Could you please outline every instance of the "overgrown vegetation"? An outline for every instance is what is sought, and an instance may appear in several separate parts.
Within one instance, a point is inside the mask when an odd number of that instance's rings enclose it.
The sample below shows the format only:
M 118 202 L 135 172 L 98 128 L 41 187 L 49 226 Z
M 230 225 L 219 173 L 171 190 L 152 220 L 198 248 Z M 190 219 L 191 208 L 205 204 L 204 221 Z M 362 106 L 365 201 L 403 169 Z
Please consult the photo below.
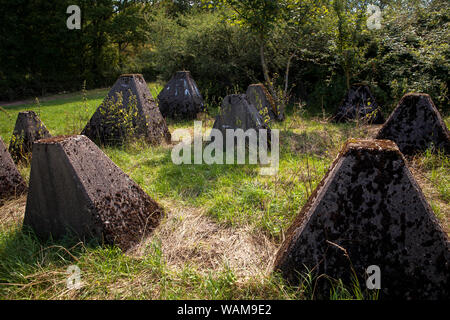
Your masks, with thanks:
M 99 109 L 98 109 L 103 120 L 102 124 L 103 128 L 97 128 L 102 131 L 97 133 L 99 138 L 100 136 L 103 141 L 113 144 L 119 144 L 132 141 L 135 136 L 136 130 L 136 122 L 138 117 L 137 102 L 137 98 L 129 89 L 127 101 L 124 102 L 123 92 L 116 92 L 116 96 L 106 97 Z M 99 139 L 95 143 L 100 143 L 103 142 Z
M 260 176 L 256 165 L 174 165 L 170 159 L 171 146 L 150 147 L 138 142 L 120 147 L 108 147 L 103 151 L 152 197 L 165 207 L 167 216 L 155 233 L 135 250 L 124 254 L 118 248 L 91 243 L 82 244 L 73 239 L 43 242 L 21 230 L 26 197 L 9 201 L 0 208 L 0 299 L 314 299 L 314 280 L 313 274 L 305 274 L 303 284 L 298 287 L 291 287 L 275 274 L 270 273 L 270 263 L 290 224 L 324 175 L 346 139 L 372 136 L 377 127 L 355 124 L 332 124 L 298 109 L 288 111 L 286 121 L 274 125 L 281 130 L 280 173 L 275 177 Z M 449 231 L 449 211 L 448 182 L 450 178 L 448 156 L 427 152 L 410 160 L 410 165 L 427 198 L 445 229 Z M 41 103 L 41 117 L 52 134 L 73 134 L 73 128 L 68 119 L 78 122 L 76 115 L 90 118 L 107 92 L 86 91 L 70 97 Z M 377 299 L 377 292 L 367 292 L 356 283 L 343 284 L 336 282 L 329 299 Z M 66 284 L 68 275 L 66 271 L 69 265 L 77 265 L 81 270 L 82 290 L 68 290 Z M 15 123 L 3 116 L 0 120 L 1 136 L 7 143 Z M 13 120 L 22 111 L 34 105 L 4 107 Z M 191 128 L 192 122 L 168 122 L 171 133 L 176 128 Z M 23 164 L 19 170 L 28 181 L 30 167 Z M 154 95 L 161 89 L 161 85 L 151 83 L 150 90 Z M 213 118 L 207 116 L 205 127 L 212 128 Z M 83 116 L 85 108 L 89 111 Z
M 450 9 L 446 0 L 421 1 L 417 0 L 380 1 L 376 0 L 313 0 L 239 1 L 223 0 L 205 1 L 163 0 L 153 1 L 116 0 L 36 1 L 30 2 L 1 0 L 0 38 L 3 45 L 0 49 L 0 99 L 11 99 L 67 90 L 79 90 L 84 80 L 88 89 L 113 84 L 119 73 L 142 72 L 147 81 L 167 81 L 174 72 L 183 69 L 190 70 L 202 91 L 213 102 L 233 91 L 243 92 L 250 83 L 264 82 L 279 104 L 288 106 L 292 102 L 307 102 L 308 109 L 316 114 L 334 112 L 350 83 L 367 82 L 387 116 L 403 94 L 409 91 L 418 91 L 430 94 L 440 111 L 446 115 L 449 111 L 448 81 L 450 54 L 448 37 L 449 31 Z M 65 10 L 69 4 L 78 4 L 83 12 L 81 30 L 68 30 L 65 25 L 67 17 Z M 378 5 L 382 12 L 381 29 L 369 29 L 366 24 L 370 15 L 367 11 L 368 4 Z
M 0 100 L 12 100 L 82 89 L 82 93 L 70 94 L 48 100 L 44 96 L 34 103 L 0 107 L 0 136 L 8 144 L 18 112 L 30 109 L 36 111 L 52 135 L 79 134 L 106 95 L 108 88 L 121 73 L 142 73 L 150 85 L 150 91 L 155 98 L 165 82 L 178 70 L 190 70 L 204 96 L 207 113 L 202 114 L 205 127 L 211 128 L 225 94 L 244 92 L 249 84 L 264 82 L 278 105 L 286 114 L 286 119 L 271 126 L 280 130 L 280 170 L 277 176 L 260 176 L 256 165 L 174 165 L 171 160 L 171 146 L 152 147 L 137 141 L 117 147 L 104 147 L 104 152 L 153 198 L 165 207 L 167 216 L 158 229 L 135 250 L 125 254 L 117 248 L 96 243 L 79 243 L 74 239 L 43 242 L 21 229 L 27 197 L 10 200 L 0 207 L 0 299 L 314 299 L 314 278 L 311 273 L 303 275 L 303 283 L 298 287 L 289 286 L 276 274 L 270 272 L 271 261 L 288 227 L 322 178 L 345 141 L 350 138 L 372 137 L 378 127 L 366 125 L 363 120 L 344 124 L 333 124 L 326 121 L 336 109 L 349 85 L 356 82 L 367 83 L 387 116 L 405 92 L 416 91 L 429 93 L 449 126 L 450 122 L 449 96 L 450 48 L 449 42 L 450 8 L 446 0 L 239 0 L 177 0 L 54 0 L 16 1 L 0 0 Z M 444 229 L 449 233 L 450 167 L 448 156 L 430 150 L 407 161 Z M 336 280 L 329 299 L 378 299 L 377 292 L 367 292 L 356 282 L 345 284 Z M 66 7 L 79 4 L 82 14 L 82 30 L 67 30 Z M 68 290 L 66 269 L 75 264 L 81 269 L 83 286 L 81 290 Z M 378 5 L 382 11 L 381 29 L 368 29 L 368 4 Z M 128 131 L 134 109 L 113 108 L 124 121 L 116 129 Z M 169 129 L 191 128 L 193 122 L 168 120 Z M 21 163 L 18 169 L 28 182 L 30 172 L 29 163 Z

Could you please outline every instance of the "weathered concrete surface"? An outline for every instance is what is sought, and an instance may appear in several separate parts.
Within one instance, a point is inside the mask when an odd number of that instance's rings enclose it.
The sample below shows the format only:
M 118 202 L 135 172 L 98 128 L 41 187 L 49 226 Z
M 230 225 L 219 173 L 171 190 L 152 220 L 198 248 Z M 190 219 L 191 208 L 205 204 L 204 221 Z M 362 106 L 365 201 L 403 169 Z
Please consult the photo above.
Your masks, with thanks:
M 242 129 L 244 132 L 250 129 L 256 130 L 257 138 L 259 135 L 259 129 L 267 130 L 267 135 L 268 143 L 270 143 L 271 132 L 267 122 L 266 124 L 258 111 L 257 111 L 256 107 L 249 103 L 245 94 L 233 94 L 225 97 L 221 105 L 220 113 L 216 118 L 213 128 L 222 131 L 224 147 L 226 146 L 226 129 Z
M 81 134 L 86 136 L 97 143 L 109 145 L 121 144 L 127 139 L 131 137 L 136 138 L 143 138 L 148 142 L 152 144 L 157 145 L 163 142 L 170 142 L 170 133 L 157 105 L 148 88 L 143 76 L 139 74 L 125 74 L 120 76 L 109 92 L 106 98 L 96 111 L 84 129 Z
M 424 151 L 432 145 L 439 149 L 443 149 L 446 153 L 450 153 L 450 136 L 447 128 L 432 100 L 428 94 L 414 93 L 409 93 L 404 96 L 399 103 L 377 135 L 377 139 L 386 139 L 395 141 L 399 148 L 403 154 L 410 155 Z
M 178 119 L 195 119 L 199 112 L 203 111 L 204 105 L 203 98 L 196 84 L 189 71 L 179 71 L 173 76 L 163 89 L 158 96 L 159 107 L 163 116 L 166 117 Z
M 450 287 L 450 252 L 449 241 L 405 163 L 402 155 L 395 144 L 387 140 L 355 140 L 347 143 L 325 177 L 310 198 L 286 234 L 286 238 L 276 257 L 275 270 L 281 271 L 284 277 L 293 283 L 298 283 L 296 271 L 304 272 L 306 267 L 314 271 L 316 275 L 325 274 L 335 279 L 341 279 L 349 285 L 352 273 L 350 261 L 358 277 L 362 289 L 366 288 L 365 271 L 370 265 L 378 265 L 381 270 L 381 299 L 448 299 Z M 316 293 L 322 297 L 329 298 L 329 281 L 323 278 L 317 284 Z
M 380 108 L 367 85 L 359 84 L 353 84 L 344 98 L 334 117 L 334 122 L 346 122 L 350 120 L 360 119 L 372 124 L 382 124 L 385 120 Z
M 0 204 L 2 204 L 3 200 L 23 194 L 26 190 L 26 185 L 22 177 L 16 167 L 13 160 L 8 151 L 1 137 L 0 138 Z
M 106 243 L 115 244 L 125 250 L 136 244 L 157 226 L 163 214 L 161 207 L 154 201 L 101 151 L 94 143 L 84 136 L 70 136 L 40 140 L 34 144 L 28 196 L 24 221 L 24 225 L 31 227 L 39 237 L 46 238 L 50 234 L 55 238 L 60 238 L 70 231 L 77 235 L 82 239 L 94 238 L 103 239 Z
M 50 138 L 51 136 L 49 132 L 38 116 L 34 111 L 25 111 L 19 113 L 16 122 L 11 139 L 9 147 L 9 151 L 13 159 L 16 163 L 23 161 L 29 160 L 31 155 L 33 142 L 40 139 L 46 138 Z
M 249 86 L 246 92 L 247 99 L 250 104 L 254 105 L 261 115 L 264 120 L 272 121 L 275 120 L 282 120 L 284 117 L 284 115 L 280 114 L 273 99 L 263 84 L 253 84 Z

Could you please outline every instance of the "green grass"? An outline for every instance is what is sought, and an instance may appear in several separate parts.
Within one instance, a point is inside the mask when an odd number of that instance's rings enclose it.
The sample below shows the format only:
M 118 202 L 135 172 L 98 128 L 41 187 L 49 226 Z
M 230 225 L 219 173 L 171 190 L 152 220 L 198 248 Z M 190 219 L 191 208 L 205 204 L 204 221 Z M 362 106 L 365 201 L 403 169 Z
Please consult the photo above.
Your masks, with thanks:
M 421 160 L 422 164 L 428 171 L 429 180 L 433 183 L 439 193 L 440 199 L 447 202 L 450 202 L 450 179 L 449 174 L 450 162 L 450 158 L 443 153 L 440 152 L 436 154 L 431 152 L 430 148 L 425 153 Z
M 0 234 L 0 298 L 9 299 L 180 299 L 211 299 L 215 300 L 246 299 L 312 299 L 313 278 L 300 287 L 290 287 L 276 274 L 266 277 L 254 277 L 242 283 L 228 266 L 217 272 L 202 273 L 187 265 L 181 270 L 174 271 L 167 266 L 160 248 L 160 241 L 154 241 L 147 246 L 145 255 L 141 258 L 134 258 L 123 254 L 120 249 L 109 246 L 99 246 L 94 243 L 90 244 L 75 243 L 71 239 L 55 242 L 49 241 L 43 244 L 32 235 L 27 235 L 15 227 Z M 345 287 L 341 282 L 330 295 L 330 299 L 373 299 L 373 295 L 361 293 L 359 287 Z M 70 265 L 77 265 L 81 271 L 82 289 L 69 291 L 66 284 L 68 275 L 66 271 Z
M 368 129 L 350 124 L 336 125 L 302 114 L 291 112 L 285 122 L 274 125 L 280 129 L 280 163 L 279 174 L 275 176 L 262 176 L 258 174 L 258 167 L 254 165 L 189 165 L 177 166 L 171 162 L 171 146 L 151 147 L 137 143 L 124 147 L 104 149 L 105 153 L 154 199 L 180 210 L 198 209 L 219 226 L 231 230 L 245 228 L 257 239 L 268 238 L 274 247 L 281 243 L 283 234 L 322 178 L 345 140 L 351 137 L 368 137 Z M 224 264 L 206 272 L 194 263 L 173 267 L 164 254 L 161 245 L 164 240 L 155 235 L 140 256 L 126 255 L 115 247 L 76 243 L 71 239 L 41 243 L 34 236 L 21 231 L 21 218 L 0 224 L 0 299 L 313 299 L 311 286 L 315 280 L 307 273 L 301 287 L 290 287 L 276 274 L 241 277 L 234 268 Z M 8 143 L 18 112 L 31 109 L 36 110 L 52 135 L 79 133 L 108 91 L 96 90 L 38 104 L 4 107 L 4 112 L 0 112 L 0 136 Z M 446 220 L 449 199 L 449 159 L 444 155 L 435 155 L 429 152 L 417 158 L 421 171 L 428 177 L 437 196 L 431 195 L 433 209 L 442 222 Z M 347 285 L 338 284 L 330 294 L 330 299 L 377 299 L 374 294 L 363 292 L 356 283 Z M 82 271 L 83 289 L 69 292 L 66 287 L 66 267 L 76 264 Z M 178 128 L 191 128 L 193 122 L 176 122 L 168 121 L 170 132 Z M 154 97 L 161 89 L 160 84 L 149 84 Z M 11 202 L 12 210 L 23 210 L 23 204 Z M 21 173 L 28 179 L 30 167 L 21 166 Z M 212 126 L 213 118 L 204 116 L 208 127 Z
M 0 109 L 0 135 L 3 139 L 5 143 L 9 143 L 18 113 L 23 111 L 32 110 L 37 113 L 52 135 L 75 134 L 80 133 L 92 115 L 108 93 L 108 89 L 98 89 L 96 90 L 86 91 L 86 93 L 80 92 L 68 95 L 62 98 L 57 97 L 53 100 L 44 102 L 34 101 L 33 103 L 22 105 L 1 107 L 3 110 Z M 162 86 L 157 83 L 150 83 L 149 88 L 154 97 L 162 90 Z M 82 98 L 85 98 L 85 103 Z
M 146 148 L 141 150 L 110 148 L 105 150 L 109 157 L 138 183 L 142 186 L 147 193 L 158 199 L 162 198 L 180 202 L 185 205 L 205 208 L 208 213 L 222 223 L 233 225 L 250 224 L 257 229 L 266 233 L 272 237 L 279 239 L 282 231 L 289 226 L 298 210 L 305 202 L 307 198 L 325 173 L 333 158 L 312 154 L 298 155 L 283 146 L 281 150 L 279 174 L 275 177 L 259 176 L 259 168 L 255 165 L 174 165 L 171 160 L 171 149 L 160 147 L 158 148 Z M 306 175 L 310 166 L 310 177 Z M 325 154 L 325 150 L 319 152 Z
M 24 105 L 2 107 L 6 112 L 0 113 L 0 135 L 6 143 L 9 143 L 18 113 L 23 111 L 32 110 L 37 113 L 52 135 L 72 134 L 82 130 L 84 124 L 81 120 L 89 119 L 103 99 L 108 90 L 97 90 L 92 93 L 87 93 L 87 114 L 81 116 L 82 111 L 84 114 L 84 106 L 82 100 L 82 93 L 75 94 L 71 97 L 45 102 L 39 102 L 40 106 L 36 103 Z

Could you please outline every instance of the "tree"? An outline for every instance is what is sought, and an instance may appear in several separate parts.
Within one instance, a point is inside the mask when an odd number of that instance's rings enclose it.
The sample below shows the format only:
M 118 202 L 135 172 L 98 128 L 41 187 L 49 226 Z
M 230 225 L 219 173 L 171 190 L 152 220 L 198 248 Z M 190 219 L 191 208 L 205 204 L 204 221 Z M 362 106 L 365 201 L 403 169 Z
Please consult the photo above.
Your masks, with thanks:
M 145 10 L 145 6 L 141 3 L 134 1 L 119 1 L 114 6 L 115 9 L 107 30 L 110 41 L 117 45 L 119 61 L 118 64 L 121 70 L 124 66 L 124 59 L 132 53 L 125 51 L 131 46 L 138 47 L 144 43 L 148 38 L 148 33 L 143 26 L 145 22 L 144 16 L 142 11 Z
M 320 33 L 321 21 L 328 12 L 328 9 L 323 4 L 321 0 L 282 0 L 280 3 L 282 10 L 282 16 L 278 21 L 276 30 L 271 40 L 274 46 L 276 54 L 281 55 L 283 63 L 279 67 L 285 70 L 284 81 L 284 88 L 280 93 L 280 99 L 285 106 L 289 99 L 290 88 L 289 81 L 290 69 L 294 59 L 307 59 L 312 62 L 311 58 L 306 56 L 310 53 L 309 49 L 313 46 L 313 42 L 318 39 Z
M 270 36 L 272 31 L 281 15 L 281 6 L 279 1 L 275 0 L 217 0 L 215 1 L 207 1 L 208 4 L 212 3 L 217 7 L 228 7 L 232 9 L 234 13 L 232 21 L 248 29 L 255 36 L 258 41 L 261 65 L 265 81 L 271 94 L 279 106 L 281 107 L 280 114 L 284 114 L 284 105 L 279 98 L 269 71 L 266 59 L 265 52 L 267 41 Z
M 258 42 L 259 48 L 259 52 L 264 79 L 271 94 L 279 107 L 279 115 L 282 116 L 289 97 L 289 74 L 291 65 L 293 60 L 304 47 L 303 41 L 306 29 L 311 30 L 312 22 L 318 15 L 323 13 L 322 8 L 321 1 L 307 0 L 247 0 L 243 1 L 233 0 L 218 0 L 213 3 L 220 6 L 230 8 L 234 13 L 232 21 L 247 29 L 254 35 Z M 275 81 L 278 76 L 277 74 L 271 74 L 269 70 L 269 62 L 267 58 L 267 49 L 269 45 L 274 46 L 273 39 L 281 40 L 274 51 L 276 55 L 284 61 L 284 77 L 283 89 L 277 91 Z
M 364 31 L 367 18 L 366 12 L 367 8 L 366 1 L 346 0 L 332 0 L 332 6 L 335 17 L 334 21 L 335 29 L 335 42 L 334 44 L 337 55 L 337 62 L 342 68 L 345 75 L 347 90 L 350 89 L 351 79 L 359 72 L 358 67 L 364 64 L 366 59 L 365 54 L 368 47 L 368 40 Z

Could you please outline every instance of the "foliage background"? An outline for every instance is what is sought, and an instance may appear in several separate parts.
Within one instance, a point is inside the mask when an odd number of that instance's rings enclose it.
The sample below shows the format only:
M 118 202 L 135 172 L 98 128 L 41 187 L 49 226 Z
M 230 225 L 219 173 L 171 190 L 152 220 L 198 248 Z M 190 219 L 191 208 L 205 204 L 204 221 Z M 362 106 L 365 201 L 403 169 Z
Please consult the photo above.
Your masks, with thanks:
M 12 100 L 58 92 L 80 90 L 85 79 L 88 89 L 111 86 L 119 74 L 133 72 L 143 73 L 147 81 L 167 81 L 174 72 L 181 69 L 190 70 L 204 95 L 211 101 L 218 101 L 229 92 L 243 92 L 249 84 L 266 80 L 262 69 L 259 44 L 263 41 L 267 66 L 274 88 L 287 89 L 290 108 L 298 106 L 298 102 L 306 102 L 306 109 L 312 113 L 332 113 L 342 99 L 348 85 L 355 82 L 367 82 L 386 113 L 390 112 L 403 94 L 409 91 L 419 91 L 429 93 L 444 116 L 449 113 L 450 32 L 449 28 L 450 8 L 446 0 L 404 0 L 382 1 L 328 0 L 189 1 L 85 0 L 0 0 L 0 100 Z M 66 26 L 66 8 L 72 4 L 80 5 L 82 15 L 82 30 L 68 30 Z M 383 16 L 381 30 L 369 30 L 366 25 L 368 3 L 380 6 Z M 289 81 L 286 87 L 285 77 L 289 61 Z

